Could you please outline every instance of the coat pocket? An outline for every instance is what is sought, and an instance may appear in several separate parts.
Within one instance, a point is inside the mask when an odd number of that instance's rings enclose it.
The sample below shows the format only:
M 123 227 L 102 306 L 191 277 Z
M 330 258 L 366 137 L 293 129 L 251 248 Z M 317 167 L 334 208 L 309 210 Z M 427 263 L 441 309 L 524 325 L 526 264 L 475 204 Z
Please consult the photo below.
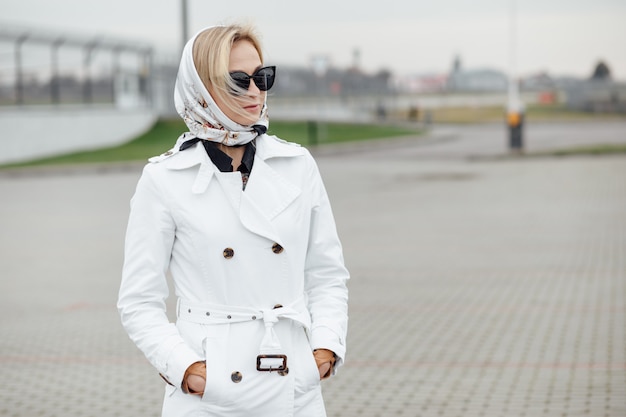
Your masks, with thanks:
M 218 325 L 205 325 L 206 332 L 203 347 L 204 355 L 206 363 L 206 385 L 202 400 L 206 402 L 217 404 L 221 402 L 224 396 L 224 392 L 227 371 L 228 347 L 228 335 L 229 325 L 223 324 Z
M 294 341 L 293 349 L 297 367 L 295 370 L 295 390 L 299 393 L 305 393 L 320 386 L 320 379 L 319 374 L 311 346 L 305 330 L 303 328 Z

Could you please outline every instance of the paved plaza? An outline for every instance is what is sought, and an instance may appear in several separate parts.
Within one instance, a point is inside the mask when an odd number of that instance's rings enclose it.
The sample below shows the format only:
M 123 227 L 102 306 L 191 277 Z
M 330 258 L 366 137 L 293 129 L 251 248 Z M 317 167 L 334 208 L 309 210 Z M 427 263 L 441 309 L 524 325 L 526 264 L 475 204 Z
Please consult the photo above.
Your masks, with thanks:
M 490 125 L 468 127 L 440 127 L 427 137 L 319 149 L 315 153 L 331 199 L 352 278 L 350 284 L 350 323 L 346 364 L 334 378 L 323 383 L 329 417 L 385 416 L 438 417 L 626 417 L 626 156 L 519 157 L 508 155 L 504 127 Z M 159 417 L 164 383 L 122 330 L 115 306 L 123 253 L 123 239 L 129 201 L 141 169 L 140 163 L 111 167 L 67 168 L 0 173 L 0 275 L 0 417 Z M 544 125 L 528 128 L 527 150 L 543 150 L 595 142 L 626 142 L 626 122 L 572 126 Z

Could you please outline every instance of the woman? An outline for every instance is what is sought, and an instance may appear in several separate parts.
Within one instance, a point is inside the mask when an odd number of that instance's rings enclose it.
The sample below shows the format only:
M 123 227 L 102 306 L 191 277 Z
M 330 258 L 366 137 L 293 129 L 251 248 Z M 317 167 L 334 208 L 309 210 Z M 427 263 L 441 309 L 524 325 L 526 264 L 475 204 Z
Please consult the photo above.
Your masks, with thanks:
M 313 158 L 306 149 L 265 134 L 268 126 L 266 96 L 274 81 L 275 67 L 264 66 L 259 40 L 250 27 L 222 26 L 205 29 L 192 38 L 184 48 L 175 89 L 175 106 L 189 128 L 170 151 L 152 159 L 144 169 L 132 201 L 126 239 L 124 267 L 118 306 L 124 328 L 167 383 L 162 416 L 325 416 L 319 381 L 332 375 L 344 361 L 347 324 L 347 272 L 327 195 Z M 166 315 L 167 271 L 171 273 L 178 302 L 176 324 L 170 323 Z

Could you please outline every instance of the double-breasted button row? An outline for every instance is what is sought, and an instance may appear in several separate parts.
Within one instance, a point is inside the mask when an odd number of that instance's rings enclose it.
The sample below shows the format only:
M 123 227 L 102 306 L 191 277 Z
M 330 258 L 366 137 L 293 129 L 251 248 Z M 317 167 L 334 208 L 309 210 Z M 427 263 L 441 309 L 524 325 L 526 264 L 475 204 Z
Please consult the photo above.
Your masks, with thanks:
M 243 378 L 243 376 L 240 371 L 236 371 L 231 374 L 231 378 L 232 382 L 237 383 L 241 382 Z
M 229 259 L 233 258 L 235 253 L 233 248 L 228 247 L 223 250 L 223 256 L 225 259 Z M 280 244 L 276 243 L 275 242 L 272 246 L 272 252 L 276 254 L 281 254 L 284 250 L 284 249 Z
M 274 243 L 272 247 L 272 249 L 273 253 L 278 254 L 282 253 L 284 249 L 283 248 L 280 244 L 276 243 Z

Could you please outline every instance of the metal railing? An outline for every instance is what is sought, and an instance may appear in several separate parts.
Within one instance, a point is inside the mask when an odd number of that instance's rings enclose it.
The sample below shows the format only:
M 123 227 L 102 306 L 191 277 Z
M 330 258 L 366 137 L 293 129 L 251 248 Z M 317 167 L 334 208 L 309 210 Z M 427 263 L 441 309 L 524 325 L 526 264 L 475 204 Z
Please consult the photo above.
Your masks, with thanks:
M 4 58 L 2 63 L 7 72 L 13 71 L 13 82 L 1 85 L 3 91 L 10 96 L 4 97 L 3 104 L 27 105 L 26 94 L 27 87 L 32 87 L 33 82 L 26 83 L 24 60 L 24 46 L 30 44 L 49 49 L 48 68 L 38 68 L 37 80 L 48 78 L 47 87 L 48 103 L 57 104 L 62 103 L 64 78 L 60 73 L 60 49 L 70 49 L 81 54 L 81 61 L 74 70 L 81 73 L 81 77 L 74 76 L 72 83 L 81 85 L 81 93 L 78 101 L 85 103 L 94 103 L 94 81 L 91 74 L 94 56 L 105 51 L 109 54 L 111 72 L 108 81 L 111 97 L 115 102 L 117 92 L 116 85 L 120 84 L 120 78 L 134 78 L 143 101 L 150 103 L 153 94 L 150 80 L 153 63 L 153 50 L 152 46 L 126 40 L 114 39 L 102 36 L 83 36 L 49 32 L 39 29 L 13 27 L 3 22 L 0 26 L 0 42 L 13 47 L 12 60 Z M 134 55 L 138 62 L 138 69 L 130 73 L 122 68 L 119 57 L 123 54 Z M 43 100 L 41 88 L 38 89 L 36 102 Z M 41 76 L 43 72 L 49 72 L 49 77 Z

